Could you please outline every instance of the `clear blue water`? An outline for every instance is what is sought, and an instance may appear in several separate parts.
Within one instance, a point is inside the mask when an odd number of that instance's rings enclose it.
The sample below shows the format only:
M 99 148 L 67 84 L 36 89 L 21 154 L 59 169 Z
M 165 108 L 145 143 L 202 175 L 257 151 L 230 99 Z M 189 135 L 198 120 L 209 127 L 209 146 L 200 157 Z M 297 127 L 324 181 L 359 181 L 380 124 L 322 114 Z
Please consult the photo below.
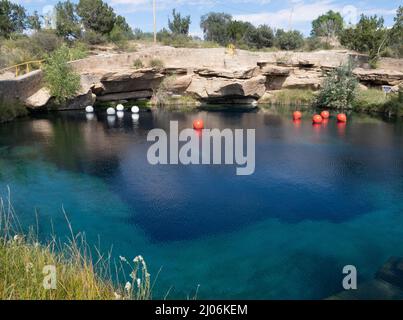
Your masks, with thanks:
M 343 266 L 352 264 L 357 267 L 360 283 L 373 278 L 374 273 L 392 255 L 403 256 L 403 122 L 387 122 L 374 117 L 353 115 L 346 126 L 338 125 L 332 118 L 327 125 L 313 127 L 308 116 L 298 125 L 290 120 L 289 113 L 270 109 L 263 111 L 210 112 L 206 111 L 182 112 L 157 111 L 141 113 L 139 121 L 133 121 L 129 113 L 123 120 L 108 121 L 103 113 L 90 120 L 81 112 L 61 113 L 20 120 L 0 126 L 0 194 L 5 197 L 9 185 L 16 210 L 24 226 L 35 223 L 35 210 L 39 213 L 40 235 L 44 239 L 50 234 L 52 221 L 57 235 L 62 238 L 69 233 L 62 211 L 63 206 L 75 230 L 85 232 L 89 241 L 96 244 L 99 238 L 105 251 L 113 245 L 113 254 L 132 258 L 140 254 L 144 256 L 154 277 L 162 267 L 154 291 L 154 298 L 162 298 L 170 289 L 170 299 L 192 297 L 199 284 L 198 299 L 318 299 L 325 298 L 342 290 Z M 150 145 L 145 138 L 151 128 L 169 129 L 169 120 L 178 120 L 181 128 L 189 128 L 196 117 L 202 117 L 209 128 L 256 128 L 256 170 L 253 176 L 236 176 L 234 166 L 150 166 L 145 154 Z

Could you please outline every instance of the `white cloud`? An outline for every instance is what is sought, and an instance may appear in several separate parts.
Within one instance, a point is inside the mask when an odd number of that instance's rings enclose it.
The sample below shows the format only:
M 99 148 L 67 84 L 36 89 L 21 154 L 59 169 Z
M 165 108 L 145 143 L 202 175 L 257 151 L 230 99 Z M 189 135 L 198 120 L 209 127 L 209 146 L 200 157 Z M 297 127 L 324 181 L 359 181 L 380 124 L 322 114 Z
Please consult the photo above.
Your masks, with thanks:
M 362 8 L 358 8 L 354 6 L 342 6 L 333 0 L 323 0 L 307 3 L 301 0 L 290 0 L 294 4 L 287 8 L 271 12 L 267 11 L 254 14 L 245 14 L 235 15 L 233 18 L 244 21 L 248 21 L 256 25 L 266 24 L 276 28 L 286 28 L 301 29 L 306 32 L 310 22 L 322 14 L 323 14 L 330 10 L 341 12 L 343 16 L 354 22 L 358 19 L 360 14 L 372 15 L 376 14 L 381 16 L 394 15 L 397 10 L 390 10 L 379 8 L 372 8 L 368 9 Z

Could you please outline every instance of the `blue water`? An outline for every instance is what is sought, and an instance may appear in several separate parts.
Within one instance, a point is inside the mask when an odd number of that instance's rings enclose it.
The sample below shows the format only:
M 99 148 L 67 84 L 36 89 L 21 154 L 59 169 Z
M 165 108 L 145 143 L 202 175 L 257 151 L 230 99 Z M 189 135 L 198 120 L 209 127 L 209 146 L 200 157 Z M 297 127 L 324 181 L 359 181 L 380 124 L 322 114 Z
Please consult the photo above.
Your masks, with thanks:
M 104 114 L 97 114 L 94 119 L 88 119 L 84 113 L 74 112 L 38 116 L 0 125 L 0 195 L 5 196 L 9 185 L 14 206 L 24 226 L 35 224 L 35 212 L 39 214 L 40 236 L 45 240 L 53 230 L 62 239 L 69 233 L 62 211 L 64 207 L 75 231 L 84 231 L 92 245 L 99 242 L 106 251 L 113 245 L 113 254 L 133 258 L 140 254 L 144 256 L 154 279 L 161 268 L 153 293 L 154 298 L 163 298 L 168 292 L 171 299 L 193 297 L 198 284 L 198 299 L 321 299 L 342 291 L 343 267 L 351 264 L 357 266 L 360 284 L 370 279 L 389 256 L 403 256 L 403 122 L 387 121 L 375 117 L 352 115 L 346 126 L 336 124 L 334 119 L 322 126 L 312 126 L 308 116 L 298 125 L 290 120 L 289 113 L 272 109 L 257 111 L 196 111 L 192 112 L 158 111 L 141 113 L 139 121 L 133 121 L 129 113 L 123 120 L 108 120 Z M 203 118 L 208 128 L 256 128 L 256 170 L 253 176 L 235 176 L 235 166 L 150 166 L 146 157 L 149 144 L 146 140 L 148 130 L 155 128 L 169 129 L 169 120 L 179 120 L 180 129 L 190 127 L 196 117 Z

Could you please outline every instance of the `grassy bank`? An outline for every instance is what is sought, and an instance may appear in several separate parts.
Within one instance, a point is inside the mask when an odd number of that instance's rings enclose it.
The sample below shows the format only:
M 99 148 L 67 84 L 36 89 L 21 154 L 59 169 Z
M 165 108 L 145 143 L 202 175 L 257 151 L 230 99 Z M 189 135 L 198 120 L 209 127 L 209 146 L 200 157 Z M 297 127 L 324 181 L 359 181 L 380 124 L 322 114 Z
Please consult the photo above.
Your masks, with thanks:
M 296 106 L 309 106 L 313 104 L 315 100 L 316 94 L 314 91 L 306 89 L 284 89 L 282 90 L 272 91 L 266 94 L 258 103 L 265 104 L 269 104 L 283 106 L 289 105 Z
M 131 262 L 121 256 L 118 262 L 112 262 L 110 254 L 104 256 L 96 248 L 92 250 L 86 242 L 83 234 L 74 235 L 70 223 L 71 238 L 63 244 L 54 237 L 46 243 L 39 243 L 33 227 L 27 232 L 22 232 L 10 202 L 0 199 L 0 299 L 57 300 L 96 300 L 133 299 L 137 300 L 150 299 L 151 295 L 150 288 L 150 276 L 147 271 L 147 267 L 142 257 L 137 257 Z M 51 270 L 55 270 L 55 281 L 50 281 Z M 126 278 L 125 270 L 131 269 L 130 275 Z M 91 252 L 97 252 L 96 256 L 92 256 Z M 120 285 L 116 283 L 125 283 L 125 285 Z M 45 281 L 48 286 L 43 286 Z
M 403 92 L 398 93 L 394 93 L 386 95 L 384 92 L 378 89 L 370 89 L 366 90 L 358 90 L 357 94 L 355 98 L 352 106 L 354 111 L 359 112 L 380 113 L 384 113 L 390 115 L 399 116 L 403 116 Z

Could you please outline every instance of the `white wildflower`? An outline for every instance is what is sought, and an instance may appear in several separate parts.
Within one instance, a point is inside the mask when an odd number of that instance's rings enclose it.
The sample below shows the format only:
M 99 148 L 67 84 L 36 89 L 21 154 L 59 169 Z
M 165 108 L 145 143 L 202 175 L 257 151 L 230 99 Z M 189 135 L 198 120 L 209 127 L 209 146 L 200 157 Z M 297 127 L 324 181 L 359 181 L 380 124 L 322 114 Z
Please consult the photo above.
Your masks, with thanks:
M 121 295 L 117 294 L 119 293 L 114 292 L 114 295 L 116 300 L 120 300 L 122 298 Z
M 137 279 L 137 287 L 140 288 L 141 284 L 141 279 Z
M 127 282 L 125 286 L 126 291 L 130 292 L 132 286 L 130 282 Z
M 33 266 L 33 265 L 30 261 L 25 267 L 26 272 L 27 272 L 34 267 Z
M 121 256 L 119 256 L 120 260 L 124 262 L 127 262 L 127 259 L 125 257 Z

